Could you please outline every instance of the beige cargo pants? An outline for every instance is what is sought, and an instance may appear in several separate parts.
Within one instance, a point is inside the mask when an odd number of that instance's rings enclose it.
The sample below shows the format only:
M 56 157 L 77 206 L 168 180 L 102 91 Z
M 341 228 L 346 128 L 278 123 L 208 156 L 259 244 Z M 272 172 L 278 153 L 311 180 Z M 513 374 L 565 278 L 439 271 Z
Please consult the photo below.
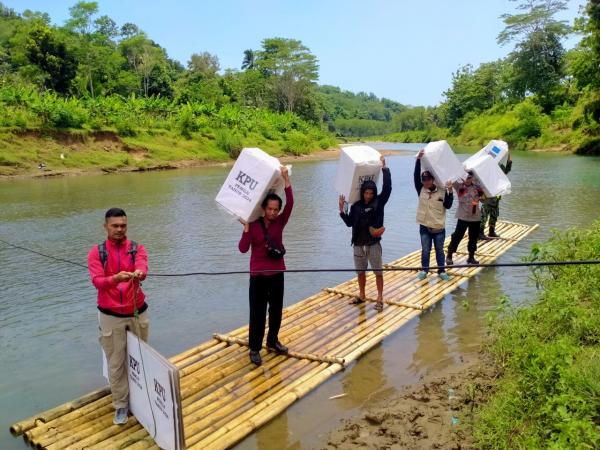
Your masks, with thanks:
M 127 343 L 126 331 L 129 330 L 139 336 L 143 341 L 147 341 L 149 330 L 149 319 L 148 312 L 146 309 L 139 317 L 139 334 L 134 317 L 117 317 L 98 312 L 99 324 L 99 341 L 106 355 L 108 367 L 109 382 L 112 394 L 112 402 L 115 409 L 128 407 L 128 400 L 129 392 L 127 366 L 127 351 L 126 347 Z

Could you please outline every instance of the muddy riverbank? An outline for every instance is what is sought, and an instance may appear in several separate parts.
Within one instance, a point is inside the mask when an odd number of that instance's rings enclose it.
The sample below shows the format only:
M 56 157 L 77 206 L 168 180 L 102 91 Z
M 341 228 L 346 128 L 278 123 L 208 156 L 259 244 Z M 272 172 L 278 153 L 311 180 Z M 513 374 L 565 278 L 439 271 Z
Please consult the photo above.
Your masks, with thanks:
M 463 358 L 442 370 L 426 374 L 417 382 L 370 407 L 359 417 L 344 419 L 341 427 L 330 434 L 325 450 L 378 449 L 433 449 L 454 450 L 471 448 L 473 443 L 471 428 L 474 408 L 485 400 L 493 388 L 498 371 L 486 355 L 480 353 Z

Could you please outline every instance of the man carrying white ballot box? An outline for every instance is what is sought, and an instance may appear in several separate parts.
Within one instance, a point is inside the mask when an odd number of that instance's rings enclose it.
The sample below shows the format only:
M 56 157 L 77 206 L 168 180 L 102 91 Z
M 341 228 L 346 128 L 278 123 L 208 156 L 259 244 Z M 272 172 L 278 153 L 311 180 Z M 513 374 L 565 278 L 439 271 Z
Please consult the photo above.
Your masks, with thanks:
M 291 184 L 287 167 L 281 166 L 280 170 L 285 183 L 285 191 L 286 203 L 281 214 L 282 200 L 278 195 L 271 193 L 266 196 L 262 203 L 263 216 L 250 223 L 240 219 L 243 226 L 243 233 L 239 243 L 239 251 L 246 254 L 251 248 L 250 267 L 249 298 L 250 315 L 249 326 L 249 356 L 251 363 L 259 366 L 263 363 L 260 355 L 265 329 L 267 306 L 269 311 L 269 328 L 266 344 L 268 348 L 280 354 L 285 354 L 289 351 L 278 339 L 278 333 L 281 325 L 284 290 L 284 272 L 286 268 L 284 261 L 283 230 L 290 217 L 294 202 Z
M 417 275 L 418 280 L 425 280 L 429 271 L 430 255 L 433 242 L 435 249 L 436 260 L 438 268 L 438 275 L 443 281 L 448 281 L 449 277 L 444 268 L 444 243 L 446 232 L 445 227 L 446 211 L 452 207 L 453 201 L 453 186 L 451 181 L 447 181 L 445 189 L 437 186 L 433 176 L 428 170 L 421 172 L 421 161 L 425 149 L 421 149 L 417 155 L 413 177 L 416 190 L 419 198 L 416 218 L 419 228 L 422 251 L 421 252 L 421 263 L 422 269 Z
M 390 170 L 386 167 L 385 158 L 381 156 L 383 183 L 381 195 L 377 195 L 377 185 L 371 180 L 364 181 L 360 190 L 361 198 L 352 205 L 348 214 L 345 210 L 345 195 L 339 195 L 339 208 L 340 216 L 346 225 L 353 228 L 351 241 L 354 251 L 354 262 L 358 280 L 359 290 L 359 297 L 353 300 L 352 304 L 359 304 L 365 301 L 366 270 L 369 263 L 375 274 L 378 294 L 375 308 L 381 312 L 383 308 L 383 285 L 381 237 L 384 231 L 384 208 L 390 196 L 392 188 Z
M 484 194 L 483 190 L 479 185 L 474 183 L 474 174 L 468 170 L 466 179 L 462 182 L 453 183 L 458 195 L 458 206 L 456 212 L 457 224 L 448 247 L 446 261 L 447 266 L 453 265 L 453 255 L 457 250 L 458 246 L 463 238 L 466 231 L 468 230 L 468 255 L 467 264 L 480 264 L 475 258 L 481 215 L 480 203 Z
M 494 196 L 489 198 L 486 197 L 483 203 L 481 220 L 480 225 L 480 229 L 479 240 L 485 240 L 489 237 L 494 238 L 500 237 L 496 234 L 495 228 L 499 215 L 499 204 L 502 196 Z M 498 164 L 504 174 L 508 174 L 512 168 L 512 160 L 510 154 L 509 155 L 506 164 Z M 489 217 L 489 235 L 485 236 L 485 228 Z

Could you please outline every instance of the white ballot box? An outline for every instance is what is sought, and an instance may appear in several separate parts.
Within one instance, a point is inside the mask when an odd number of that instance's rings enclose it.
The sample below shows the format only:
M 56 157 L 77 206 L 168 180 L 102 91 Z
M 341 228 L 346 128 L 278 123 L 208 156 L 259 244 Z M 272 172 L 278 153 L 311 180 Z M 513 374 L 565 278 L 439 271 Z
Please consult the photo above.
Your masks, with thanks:
M 371 180 L 377 182 L 382 165 L 380 159 L 380 153 L 376 150 L 369 146 L 363 145 L 354 145 L 341 148 L 334 187 L 338 193 L 345 196 L 346 202 L 352 204 L 360 199 L 360 187 L 364 181 Z
M 146 430 L 160 448 L 167 450 L 178 450 L 185 449 L 179 378 L 178 369 L 165 358 L 131 332 L 127 330 L 127 369 L 129 384 L 129 408 L 139 422 Z
M 279 160 L 258 148 L 244 148 L 240 154 L 216 197 L 215 201 L 228 212 L 236 217 L 249 222 L 257 219 L 261 214 L 261 203 L 270 190 L 283 187 Z
M 510 181 L 500 168 L 496 161 L 489 155 L 485 154 L 475 158 L 472 157 L 464 162 L 465 169 L 473 171 L 486 196 L 493 197 L 510 193 L 511 189 L 511 185 Z
M 498 163 L 496 164 L 505 164 L 508 158 L 509 154 L 509 149 L 508 145 L 505 141 L 499 140 L 491 140 L 488 144 L 468 159 L 476 159 L 484 155 L 488 155 Z
M 454 182 L 465 178 L 466 174 L 462 164 L 452 150 L 449 144 L 445 140 L 429 142 L 424 149 L 424 154 L 421 160 L 421 171 L 429 170 L 432 173 L 438 186 L 444 186 L 448 180 Z

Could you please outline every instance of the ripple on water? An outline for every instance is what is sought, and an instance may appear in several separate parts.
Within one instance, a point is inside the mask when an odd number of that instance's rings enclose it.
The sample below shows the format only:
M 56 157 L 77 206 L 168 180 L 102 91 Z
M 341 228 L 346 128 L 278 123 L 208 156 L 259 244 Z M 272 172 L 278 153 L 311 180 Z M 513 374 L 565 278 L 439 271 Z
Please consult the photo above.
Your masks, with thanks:
M 155 173 L 76 177 L 59 180 L 15 180 L 1 186 L 0 195 L 3 217 L 0 227 L 0 238 L 53 255 L 85 264 L 88 249 L 103 238 L 103 212 L 127 191 L 128 195 L 119 204 L 128 211 L 129 236 L 147 247 L 151 273 L 238 270 L 247 270 L 249 255 L 241 255 L 237 248 L 242 225 L 221 215 L 213 200 L 228 170 L 223 168 Z M 41 408 L 75 397 L 92 386 L 101 384 L 95 294 L 86 270 L 18 251 L 0 243 L 0 342 L 0 392 L 0 410 L 10 411 L 12 421 L 32 414 Z M 323 388 L 333 395 L 348 385 L 357 393 L 335 407 L 310 397 L 288 413 L 297 432 L 305 422 L 297 415 L 312 416 L 317 426 L 328 413 L 342 413 L 363 403 L 373 390 L 396 388 L 464 351 L 469 351 L 482 337 L 485 313 L 494 307 L 499 297 L 507 294 L 516 303 L 537 295 L 527 270 L 504 268 L 482 271 L 478 277 L 464 284 L 436 307 L 388 339 L 385 344 Z M 531 243 L 548 238 L 551 227 L 585 226 L 600 217 L 600 159 L 514 153 L 513 192 L 501 200 L 501 217 L 518 222 L 540 224 L 540 229 L 501 258 L 503 262 L 517 261 L 528 253 Z M 152 345 L 165 354 L 173 354 L 206 339 L 215 331 L 226 332 L 247 322 L 248 276 L 226 277 L 150 278 L 143 284 L 150 305 Z M 332 187 L 336 164 L 332 161 L 293 165 L 295 207 L 285 233 L 287 267 L 353 267 L 350 232 L 338 216 L 338 198 Z M 419 248 L 418 228 L 414 218 L 417 201 L 412 180 L 414 157 L 388 157 L 394 189 L 386 210 L 386 232 L 383 239 L 384 259 L 393 260 Z M 350 273 L 286 274 L 286 306 L 355 275 Z M 448 235 L 455 225 L 454 209 L 448 214 Z M 35 386 L 35 396 L 22 385 Z M 273 426 L 283 427 L 282 419 L 276 419 Z M 312 430 L 296 434 L 309 437 Z

